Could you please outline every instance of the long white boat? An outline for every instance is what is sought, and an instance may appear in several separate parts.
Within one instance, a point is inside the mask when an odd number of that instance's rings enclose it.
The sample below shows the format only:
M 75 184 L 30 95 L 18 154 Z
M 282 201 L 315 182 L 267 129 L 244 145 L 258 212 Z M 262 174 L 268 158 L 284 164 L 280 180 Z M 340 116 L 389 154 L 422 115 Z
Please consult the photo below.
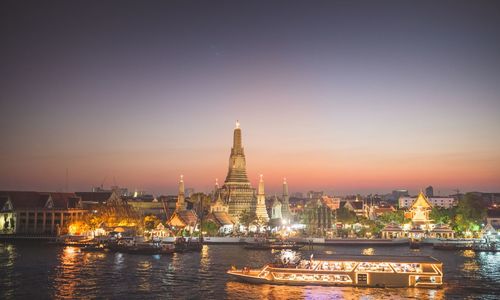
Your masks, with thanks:
M 237 279 L 248 282 L 255 283 L 295 285 L 355 286 L 380 287 L 421 287 L 436 288 L 442 285 L 443 270 L 442 263 L 433 257 L 425 256 L 392 256 L 336 255 L 330 258 L 301 260 L 296 263 L 280 264 L 268 264 L 259 269 L 251 269 L 247 268 L 239 269 L 233 268 L 226 273 Z

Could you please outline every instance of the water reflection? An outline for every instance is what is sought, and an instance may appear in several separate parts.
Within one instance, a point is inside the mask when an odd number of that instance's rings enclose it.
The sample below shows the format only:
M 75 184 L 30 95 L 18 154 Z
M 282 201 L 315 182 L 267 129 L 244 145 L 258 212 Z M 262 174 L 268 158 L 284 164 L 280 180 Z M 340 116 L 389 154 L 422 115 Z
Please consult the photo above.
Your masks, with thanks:
M 152 264 L 151 262 L 146 260 L 142 260 L 137 263 L 136 270 L 139 276 L 138 277 L 138 281 L 137 289 L 140 291 L 149 291 L 151 288 L 151 276 Z
M 307 287 L 267 285 L 255 285 L 231 281 L 226 272 L 231 265 L 259 267 L 273 260 L 274 256 L 270 251 L 260 251 L 246 250 L 239 245 L 205 245 L 201 252 L 179 253 L 169 256 L 149 256 L 114 253 L 80 252 L 75 248 L 69 247 L 62 248 L 36 244 L 0 244 L 0 299 L 91 298 L 132 298 L 136 299 L 145 298 L 183 299 L 187 298 L 230 299 L 382 299 L 420 298 L 425 299 L 461 298 L 469 294 L 471 298 L 494 299 L 500 292 L 498 285 L 500 281 L 500 253 L 478 253 L 463 251 L 438 251 L 428 247 L 422 247 L 419 253 L 413 252 L 406 246 L 384 247 L 343 246 L 329 247 L 317 246 L 312 250 L 302 251 L 302 257 L 308 257 L 312 253 L 383 255 L 431 255 L 444 262 L 444 288 L 439 290 L 423 289 L 389 289 L 342 287 Z
M 15 263 L 16 255 L 16 247 L 11 244 L 0 244 L 0 269 L 1 273 L 0 280 L 0 285 L 1 289 L 0 298 L 12 298 L 15 286 L 14 271 L 13 273 Z
M 79 248 L 69 246 L 64 248 L 59 257 L 60 263 L 57 269 L 54 288 L 55 288 L 55 296 L 59 298 L 74 298 L 75 288 L 78 279 L 77 274 L 78 273 L 76 269 L 77 259 L 76 260 L 79 250 Z
M 226 285 L 227 299 L 322 299 L 379 299 L 404 299 L 408 298 L 417 299 L 432 299 L 439 300 L 445 298 L 444 290 L 440 289 L 429 289 L 407 288 L 393 289 L 395 288 L 367 288 L 345 287 L 300 286 L 270 285 L 258 285 L 229 281 Z
M 464 250 L 462 254 L 465 257 L 471 258 L 475 257 L 476 254 L 475 251 L 471 250 Z

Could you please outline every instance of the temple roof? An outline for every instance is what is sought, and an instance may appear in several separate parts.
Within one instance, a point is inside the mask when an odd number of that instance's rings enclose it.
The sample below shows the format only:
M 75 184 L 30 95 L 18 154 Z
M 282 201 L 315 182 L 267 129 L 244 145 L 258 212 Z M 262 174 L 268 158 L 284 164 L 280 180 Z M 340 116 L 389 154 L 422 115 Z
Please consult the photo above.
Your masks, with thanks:
M 235 223 L 226 212 L 214 212 L 210 214 L 209 215 L 207 218 L 212 220 L 219 224 L 221 226 L 230 225 L 234 225 Z
M 104 203 L 111 197 L 112 193 L 113 192 L 76 192 L 75 194 L 80 197 L 81 197 L 82 201 L 87 202 L 96 202 L 100 204 Z
M 413 202 L 412 207 L 413 208 L 417 207 L 432 208 L 432 204 L 429 202 L 427 198 L 421 190 L 416 200 Z
M 389 223 L 383 228 L 383 231 L 403 231 L 401 227 L 397 224 L 393 222 Z
M 453 230 L 446 224 L 440 224 L 442 223 L 438 224 L 432 229 L 432 232 L 453 232 Z
M 80 208 L 80 197 L 73 193 L 46 192 L 42 193 L 30 191 L 0 191 L 0 198 L 5 199 L 9 199 L 14 210 L 19 209 L 67 209 Z
M 182 210 L 174 213 L 170 219 L 168 223 L 171 225 L 176 226 L 192 226 L 194 227 L 198 221 L 198 217 L 196 213 L 192 210 Z

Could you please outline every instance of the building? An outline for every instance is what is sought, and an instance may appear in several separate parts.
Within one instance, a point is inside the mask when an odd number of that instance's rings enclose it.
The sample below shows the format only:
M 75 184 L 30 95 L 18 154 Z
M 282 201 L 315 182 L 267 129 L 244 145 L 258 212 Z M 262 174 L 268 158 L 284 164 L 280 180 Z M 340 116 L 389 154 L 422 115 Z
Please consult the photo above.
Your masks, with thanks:
M 190 209 L 186 209 L 184 185 L 183 175 L 180 176 L 178 195 L 177 199 L 175 212 L 172 214 L 167 222 L 168 225 L 171 226 L 174 232 L 178 233 L 182 230 L 186 230 L 191 233 L 197 229 L 198 223 L 198 216 L 195 211 Z
M 246 168 L 246 160 L 242 143 L 242 135 L 239 122 L 236 122 L 236 127 L 233 134 L 233 146 L 230 154 L 228 171 L 222 190 L 223 198 L 228 205 L 229 209 L 228 213 L 233 219 L 237 220 L 243 211 L 255 211 L 256 209 L 257 200 L 255 196 L 255 189 L 253 189 L 247 177 Z
M 118 186 L 111 186 L 110 189 L 105 189 L 102 184 L 101 186 L 95 187 L 92 188 L 92 192 L 110 192 L 115 191 L 117 192 L 119 196 L 126 197 L 130 196 L 130 194 L 128 188 L 122 188 Z
M 282 218 L 282 204 L 278 199 L 276 195 L 275 195 L 273 199 L 273 200 L 271 208 L 271 220 L 275 220 L 275 221 L 276 222 L 281 222 Z M 276 220 L 280 220 L 278 221 L 276 221 Z
M 453 207 L 457 205 L 457 201 L 452 197 L 426 197 L 429 203 L 434 207 L 440 207 L 448 209 Z M 400 209 L 401 208 L 408 208 L 413 204 L 417 197 L 400 197 L 398 201 Z
M 429 215 L 432 208 L 432 205 L 425 196 L 423 192 L 420 192 L 416 199 L 412 204 L 405 216 L 411 219 L 413 226 L 428 229 L 431 221 Z
M 486 224 L 482 230 L 482 235 L 487 243 L 496 243 L 500 242 L 500 207 L 495 203 L 492 207 L 487 210 L 486 219 Z
M 387 200 L 393 203 L 395 203 L 397 202 L 399 198 L 404 197 L 409 197 L 409 195 L 408 190 L 404 189 L 400 189 L 398 190 L 393 190 L 390 196 Z
M 167 219 L 167 206 L 160 200 L 155 197 L 139 197 L 137 198 L 127 198 L 126 202 L 134 209 L 143 216 L 153 215 L 164 221 Z
M 310 199 L 318 199 L 322 197 L 323 195 L 324 197 L 324 192 L 322 191 L 311 191 L 307 192 L 307 198 Z
M 438 224 L 430 231 L 429 236 L 429 237 L 434 238 L 443 238 L 450 239 L 454 238 L 454 232 L 450 227 L 449 225 L 445 224 Z
M 490 225 L 492 227 L 497 231 L 500 231 L 500 207 L 495 207 L 487 210 L 486 221 L 486 225 Z
M 302 214 L 302 222 L 306 227 L 308 234 L 316 234 L 323 235 L 327 231 L 332 230 L 335 226 L 335 210 L 338 209 L 338 203 L 334 198 L 326 197 L 322 197 L 318 199 L 312 199 L 307 202 L 304 206 Z
M 229 208 L 227 204 L 222 200 L 221 195 L 218 188 L 218 184 L 216 181 L 216 186 L 214 196 L 217 197 L 215 202 L 211 203 L 210 207 L 210 211 L 208 215 L 203 219 L 206 221 L 210 221 L 217 225 L 219 229 L 219 233 L 223 234 L 227 234 L 232 232 L 234 228 L 235 222 L 228 214 Z
M 392 222 L 388 224 L 381 230 L 381 237 L 384 239 L 390 239 L 401 238 L 406 236 L 404 231 L 403 230 L 398 224 Z
M 340 203 L 340 207 L 343 207 L 355 213 L 357 217 L 368 217 L 368 209 L 366 209 L 364 202 L 357 197 L 356 196 L 356 200 L 352 201 L 353 200 L 341 201 Z
M 100 205 L 104 205 L 109 203 L 118 204 L 122 204 L 126 203 L 120 196 L 119 192 L 113 189 L 112 191 L 108 191 L 86 192 L 75 192 L 76 195 L 81 198 L 83 207 L 87 209 L 92 210 Z
M 428 186 L 425 190 L 425 195 L 429 198 L 430 198 L 434 197 L 434 193 L 433 188 L 432 186 Z
M 229 216 L 227 213 L 223 212 L 212 212 L 207 216 L 206 221 L 210 221 L 217 225 L 219 229 L 218 229 L 220 234 L 227 234 L 231 233 L 234 229 L 235 223 Z
M 58 235 L 68 233 L 68 226 L 75 221 L 82 220 L 87 212 L 82 206 L 81 198 L 74 193 L 69 193 L 20 191 L 0 191 L 0 232 L 10 234 L 25 234 Z
M 385 202 L 381 202 L 377 205 L 371 205 L 369 208 L 368 216 L 370 220 L 375 220 L 382 215 L 386 213 L 391 213 L 396 211 L 396 209 L 391 205 Z

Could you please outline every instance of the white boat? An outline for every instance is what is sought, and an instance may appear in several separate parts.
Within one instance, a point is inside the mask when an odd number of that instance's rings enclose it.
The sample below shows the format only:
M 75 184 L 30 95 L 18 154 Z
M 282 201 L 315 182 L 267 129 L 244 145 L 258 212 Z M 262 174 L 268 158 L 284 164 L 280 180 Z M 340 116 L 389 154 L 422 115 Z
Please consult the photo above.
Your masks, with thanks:
M 297 285 L 355 286 L 380 287 L 440 287 L 442 283 L 443 272 L 442 263 L 433 257 L 423 256 L 391 256 L 337 255 L 330 258 L 301 260 L 296 263 L 280 264 L 268 264 L 259 269 L 251 269 L 247 268 L 239 269 L 233 268 L 226 273 L 239 280 L 254 283 Z

